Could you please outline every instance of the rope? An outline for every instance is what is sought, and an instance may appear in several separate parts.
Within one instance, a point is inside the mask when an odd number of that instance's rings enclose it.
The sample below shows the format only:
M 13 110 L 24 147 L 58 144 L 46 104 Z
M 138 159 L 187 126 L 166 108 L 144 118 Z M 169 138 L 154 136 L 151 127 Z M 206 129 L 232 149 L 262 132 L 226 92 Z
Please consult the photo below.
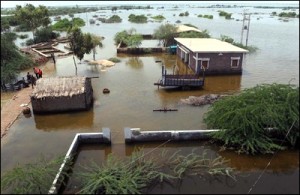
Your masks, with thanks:
M 261 178 L 262 176 L 265 172 L 271 163 L 271 162 L 274 158 L 276 154 L 277 154 L 279 150 L 277 150 L 273 155 L 272 157 L 262 172 L 252 186 L 249 190 L 247 194 L 249 194 Z M 285 136 L 285 137 L 282 141 L 280 145 L 280 147 L 282 146 L 283 142 L 287 137 L 290 132 L 296 121 L 297 120 L 295 120 L 289 129 L 286 135 Z

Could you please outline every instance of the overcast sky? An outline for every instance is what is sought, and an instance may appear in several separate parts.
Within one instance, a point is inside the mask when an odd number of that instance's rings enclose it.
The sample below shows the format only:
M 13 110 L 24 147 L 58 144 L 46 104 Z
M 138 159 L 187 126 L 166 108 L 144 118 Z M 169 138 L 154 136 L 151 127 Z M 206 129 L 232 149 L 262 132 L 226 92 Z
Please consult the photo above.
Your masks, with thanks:
M 17 5 L 25 6 L 28 3 L 32 4 L 35 6 L 41 5 L 50 6 L 65 6 L 86 5 L 101 5 L 120 4 L 124 5 L 129 4 L 127 5 L 140 4 L 148 5 L 155 4 L 188 4 L 192 4 L 196 3 L 203 4 L 207 3 L 212 4 L 259 4 L 270 5 L 268 6 L 279 4 L 277 3 L 290 5 L 293 4 L 297 4 L 299 7 L 299 1 L 243 1 L 191 1 L 1 1 L 1 8 L 14 7 Z

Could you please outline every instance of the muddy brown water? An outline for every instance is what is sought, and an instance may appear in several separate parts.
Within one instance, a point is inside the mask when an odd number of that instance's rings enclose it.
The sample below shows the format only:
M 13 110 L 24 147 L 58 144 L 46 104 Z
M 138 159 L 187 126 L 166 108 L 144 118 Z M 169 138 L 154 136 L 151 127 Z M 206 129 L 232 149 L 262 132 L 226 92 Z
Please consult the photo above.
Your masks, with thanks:
M 178 70 L 181 74 L 190 72 L 176 56 L 165 54 L 159 54 L 136 56 L 116 53 L 116 48 L 113 42 L 113 37 L 117 32 L 134 27 L 140 33 L 149 34 L 162 23 L 140 24 L 132 24 L 126 20 L 131 11 L 121 11 L 118 15 L 125 19 L 119 24 L 112 24 L 90 25 L 88 21 L 95 13 L 85 13 L 77 15 L 87 21 L 87 25 L 81 29 L 85 32 L 89 32 L 105 37 L 102 49 L 97 48 L 96 59 L 107 59 L 111 57 L 117 57 L 122 61 L 104 71 L 100 67 L 89 65 L 83 62 L 78 64 L 78 75 L 100 77 L 92 79 L 95 100 L 93 108 L 89 111 L 72 113 L 44 115 L 34 115 L 27 117 L 20 115 L 17 121 L 12 125 L 6 138 L 1 144 L 1 175 L 18 164 L 32 163 L 42 153 L 46 158 L 51 159 L 59 155 L 65 155 L 76 133 L 91 132 L 100 132 L 104 126 L 110 128 L 112 135 L 112 147 L 94 146 L 87 146 L 82 149 L 76 162 L 84 163 L 91 159 L 101 162 L 109 152 L 122 156 L 131 154 L 133 146 L 124 145 L 124 127 L 137 127 L 143 130 L 181 130 L 206 129 L 203 119 L 204 114 L 208 111 L 209 106 L 194 107 L 182 104 L 180 99 L 214 93 L 219 94 L 231 94 L 258 84 L 275 82 L 286 84 L 290 81 L 299 86 L 299 19 L 295 18 L 288 22 L 279 21 L 277 17 L 271 19 L 268 14 L 274 11 L 280 13 L 282 9 L 257 9 L 251 8 L 251 12 L 257 12 L 257 17 L 263 17 L 259 20 L 251 19 L 251 28 L 249 38 L 249 44 L 260 48 L 255 54 L 247 54 L 243 66 L 243 74 L 231 76 L 206 76 L 204 89 L 197 90 L 163 89 L 153 85 L 161 76 L 161 63 L 154 63 L 159 58 L 166 66 L 169 73 Z M 238 170 L 238 176 L 237 183 L 227 179 L 185 177 L 180 184 L 173 187 L 167 184 L 157 185 L 146 192 L 151 193 L 247 193 L 271 158 L 271 155 L 253 156 L 239 155 L 233 152 L 227 151 L 220 152 L 218 146 L 204 143 L 185 142 L 184 144 L 174 143 L 168 143 L 168 147 L 175 151 L 180 149 L 187 153 L 198 147 L 200 153 L 203 146 L 213 155 L 218 154 L 230 160 L 230 165 Z M 299 151 L 293 151 L 287 150 L 278 153 L 251 193 L 291 193 L 299 194 Z M 190 12 L 190 17 L 177 17 L 178 13 L 186 11 L 183 7 L 176 11 L 156 10 L 138 10 L 132 11 L 136 14 L 163 14 L 171 24 L 180 19 L 183 23 L 190 23 L 202 29 L 207 29 L 213 38 L 219 38 L 222 33 L 240 41 L 242 22 L 219 17 L 216 9 L 185 8 Z M 75 72 L 72 56 L 57 58 L 56 64 L 45 69 L 54 73 L 50 76 L 74 76 Z M 229 10 L 235 18 L 241 18 L 242 8 L 233 8 Z M 196 17 L 200 13 L 213 13 L 215 19 L 211 20 Z M 178 112 L 153 112 L 153 110 L 165 107 L 178 109 Z M 71 180 L 66 192 L 74 192 L 76 184 Z M 146 151 L 156 148 L 157 144 L 145 144 Z M 93 60 L 92 54 L 87 54 L 83 60 Z M 104 88 L 111 89 L 109 94 L 101 93 Z

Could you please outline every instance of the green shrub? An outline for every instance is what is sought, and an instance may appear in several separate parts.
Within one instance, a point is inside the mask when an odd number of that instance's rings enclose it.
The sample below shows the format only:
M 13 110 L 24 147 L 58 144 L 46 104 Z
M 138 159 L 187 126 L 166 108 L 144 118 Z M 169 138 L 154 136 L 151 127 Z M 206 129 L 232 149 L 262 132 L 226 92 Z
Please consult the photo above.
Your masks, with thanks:
M 296 146 L 299 140 L 299 88 L 291 85 L 277 84 L 262 84 L 255 87 L 243 90 L 240 94 L 226 97 L 214 103 L 204 117 L 204 122 L 211 128 L 221 129 L 221 131 L 212 133 L 213 138 L 222 142 L 225 147 L 234 147 L 238 152 L 250 154 L 265 153 L 272 153 L 279 149 L 284 149 L 280 142 L 284 140 L 286 145 L 292 146 Z M 274 130 L 271 131 L 267 130 L 270 128 Z
M 122 61 L 120 59 L 113 57 L 111 58 L 108 59 L 108 60 L 113 62 L 116 63 Z
M 20 40 L 21 39 L 25 39 L 28 38 L 28 34 L 23 34 L 19 35 Z
M 161 21 L 165 19 L 166 18 L 162 15 L 159 15 L 151 17 L 152 19 L 159 20 Z
M 127 17 L 129 18 L 128 21 L 135 23 L 147 23 L 147 18 L 146 16 L 142 14 L 143 15 L 137 15 L 131 14 Z

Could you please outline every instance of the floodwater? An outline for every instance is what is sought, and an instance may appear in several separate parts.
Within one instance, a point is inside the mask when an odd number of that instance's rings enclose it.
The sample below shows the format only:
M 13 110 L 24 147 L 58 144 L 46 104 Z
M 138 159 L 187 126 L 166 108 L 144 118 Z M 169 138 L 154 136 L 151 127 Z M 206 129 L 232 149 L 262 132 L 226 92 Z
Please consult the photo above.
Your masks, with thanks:
M 150 34 L 163 23 L 153 22 L 145 24 L 133 24 L 127 21 L 128 15 L 132 13 L 136 14 L 155 15 L 163 14 L 171 24 L 180 19 L 182 23 L 190 23 L 203 30 L 207 29 L 212 37 L 218 38 L 222 35 L 228 35 L 238 42 L 241 36 L 242 22 L 234 20 L 226 20 L 218 15 L 218 9 L 198 8 L 190 8 L 183 4 L 179 9 L 151 10 L 118 10 L 117 14 L 124 20 L 119 24 L 109 24 L 91 25 L 87 22 L 96 12 L 90 13 L 74 14 L 81 17 L 88 23 L 81 30 L 105 37 L 102 48 L 97 50 L 96 59 L 107 59 L 111 57 L 118 57 L 121 61 L 114 66 L 103 70 L 99 67 L 87 64 L 83 61 L 78 65 L 78 75 L 89 76 L 100 76 L 92 79 L 95 100 L 93 108 L 89 111 L 72 113 L 44 115 L 33 115 L 27 118 L 23 115 L 13 124 L 5 141 L 1 143 L 1 173 L 13 168 L 17 163 L 22 164 L 32 162 L 41 154 L 50 159 L 58 155 L 65 155 L 76 133 L 83 132 L 100 132 L 104 126 L 110 128 L 112 135 L 112 146 L 106 149 L 88 146 L 80 152 L 76 162 L 82 163 L 89 159 L 94 158 L 100 162 L 110 152 L 122 156 L 128 155 L 132 152 L 133 146 L 124 145 L 124 127 L 137 127 L 143 130 L 178 130 L 207 129 L 202 120 L 210 106 L 195 107 L 181 104 L 180 100 L 192 96 L 214 93 L 221 94 L 230 94 L 263 83 L 290 83 L 299 85 L 299 18 L 292 19 L 288 22 L 284 22 L 275 17 L 269 17 L 273 11 L 280 13 L 282 9 L 255 9 L 249 7 L 248 12 L 255 13 L 251 17 L 248 45 L 254 45 L 260 49 L 255 53 L 246 55 L 243 66 L 243 74 L 232 76 L 216 76 L 206 77 L 204 89 L 187 91 L 175 89 L 159 89 L 152 84 L 157 82 L 161 75 L 161 63 L 154 63 L 158 59 L 166 65 L 168 73 L 179 69 L 181 73 L 190 72 L 175 55 L 162 54 L 135 56 L 116 53 L 116 46 L 112 43 L 115 33 L 132 28 L 136 29 L 138 33 Z M 189 178 L 184 179 L 179 188 L 164 185 L 149 189 L 149 193 L 247 193 L 272 157 L 268 155 L 251 157 L 230 152 L 219 152 L 219 147 L 209 144 L 203 145 L 212 155 L 217 154 L 231 160 L 231 166 L 237 169 L 240 173 L 237 182 L 228 182 L 224 181 Z M 276 154 L 267 170 L 251 193 L 299 193 L 299 151 L 284 151 Z M 41 68 L 49 72 L 49 76 L 71 76 L 76 74 L 72 56 L 57 59 L 55 67 L 51 62 Z M 192 143 L 184 142 L 184 144 L 167 143 L 170 149 L 175 151 L 179 149 L 189 152 L 194 148 L 201 148 L 204 143 Z M 243 8 L 223 8 L 224 11 L 232 13 L 232 17 L 236 19 L 242 19 Z M 161 107 L 176 108 L 179 112 L 153 112 L 153 110 Z M 214 19 L 197 18 L 197 14 L 212 14 Z M 144 144 L 147 150 L 155 149 L 156 144 Z M 179 17 L 178 13 L 189 11 L 190 15 L 186 17 Z M 103 13 L 108 17 L 115 14 L 108 10 Z M 83 60 L 92 60 L 92 54 L 87 54 Z M 110 88 L 110 94 L 101 93 L 104 88 Z M 20 45 L 22 41 L 18 40 L 16 44 Z M 69 186 L 71 192 L 74 186 Z

